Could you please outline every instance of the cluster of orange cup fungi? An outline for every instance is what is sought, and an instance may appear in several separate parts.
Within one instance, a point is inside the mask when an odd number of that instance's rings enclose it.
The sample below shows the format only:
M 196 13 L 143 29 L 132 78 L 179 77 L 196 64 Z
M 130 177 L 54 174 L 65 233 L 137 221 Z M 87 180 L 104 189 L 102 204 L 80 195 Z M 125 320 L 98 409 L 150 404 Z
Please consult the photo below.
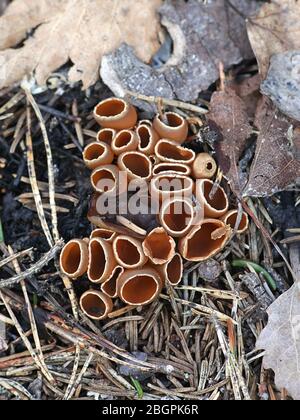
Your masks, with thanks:
M 106 317 L 113 309 L 113 299 L 119 297 L 126 305 L 139 306 L 148 304 L 157 298 L 165 285 L 174 286 L 178 285 L 183 277 L 183 260 L 198 262 L 211 258 L 223 249 L 231 235 L 233 227 L 240 233 L 248 229 L 248 217 L 243 212 L 238 228 L 238 210 L 229 210 L 229 200 L 223 188 L 212 181 L 217 171 L 216 161 L 207 153 L 197 154 L 192 150 L 181 145 L 187 141 L 189 125 L 186 119 L 174 112 L 166 112 L 163 116 L 158 114 L 153 121 L 145 120 L 139 121 L 136 109 L 130 104 L 119 98 L 110 98 L 99 103 L 94 110 L 94 116 L 101 127 L 96 140 L 88 145 L 83 152 L 84 163 L 92 170 L 91 183 L 95 193 L 94 198 L 106 192 L 99 187 L 102 179 L 110 179 L 118 195 L 127 190 L 127 184 L 118 183 L 120 172 L 125 172 L 129 180 L 138 183 L 142 181 L 147 182 L 149 189 L 149 196 L 156 195 L 159 204 L 156 227 L 147 232 L 129 223 L 118 227 L 113 227 L 100 216 L 92 203 L 88 219 L 97 227 L 88 239 L 73 239 L 65 245 L 60 257 L 61 270 L 72 279 L 76 279 L 86 274 L 93 287 L 81 296 L 80 303 L 83 312 L 92 319 L 100 320 Z M 160 187 L 160 181 L 173 179 L 181 181 L 182 190 L 169 192 Z M 202 217 L 198 218 L 197 206 L 192 198 L 196 196 L 202 210 Z M 182 204 L 182 212 L 175 212 L 176 204 Z

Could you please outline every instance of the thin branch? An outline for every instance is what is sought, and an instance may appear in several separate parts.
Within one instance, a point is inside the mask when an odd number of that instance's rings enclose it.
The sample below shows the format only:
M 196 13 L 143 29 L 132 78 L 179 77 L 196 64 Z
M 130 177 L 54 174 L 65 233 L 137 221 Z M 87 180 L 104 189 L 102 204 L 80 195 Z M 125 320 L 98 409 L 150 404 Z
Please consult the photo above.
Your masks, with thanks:
M 20 281 L 40 272 L 44 267 L 48 265 L 50 261 L 54 259 L 58 253 L 62 249 L 64 242 L 61 238 L 50 250 L 50 251 L 45 254 L 39 261 L 29 268 L 23 272 L 8 279 L 0 279 L 0 289 L 6 287 L 11 287 L 20 282 Z

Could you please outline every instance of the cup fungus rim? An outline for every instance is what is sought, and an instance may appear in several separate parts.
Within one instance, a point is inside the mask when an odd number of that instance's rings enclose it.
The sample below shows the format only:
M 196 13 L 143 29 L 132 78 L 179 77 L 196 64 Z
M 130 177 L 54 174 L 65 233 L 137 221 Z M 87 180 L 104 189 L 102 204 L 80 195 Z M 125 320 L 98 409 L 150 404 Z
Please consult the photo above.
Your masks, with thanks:
M 200 187 L 201 200 L 200 200 L 209 211 L 208 217 L 212 217 L 221 218 L 228 211 L 229 205 L 229 200 L 227 195 L 225 191 L 221 185 L 218 185 L 218 190 L 221 191 L 224 197 L 225 201 L 225 206 L 224 208 L 220 210 L 213 207 L 212 206 L 207 200 L 205 196 L 204 185 L 205 183 L 209 183 L 213 188 L 215 184 L 211 179 L 199 179 L 196 184 L 196 188 L 199 189 Z
M 142 245 L 142 241 L 134 237 L 127 235 L 118 235 L 114 240 L 112 244 L 113 253 L 118 265 L 122 266 L 123 267 L 128 270 L 141 269 L 142 269 L 147 262 L 148 261 L 148 257 L 144 254 L 144 251 Z M 137 249 L 139 256 L 139 260 L 137 263 L 133 264 L 128 264 L 121 259 L 117 248 L 117 243 L 120 241 L 125 241 L 129 242 Z
M 82 276 L 86 271 L 87 273 L 88 265 L 88 246 L 86 242 L 84 240 L 74 238 L 76 239 L 72 239 L 65 244 L 60 254 L 59 260 L 60 264 L 60 268 L 63 273 L 67 276 L 73 279 L 77 279 L 77 278 Z M 64 265 L 63 259 L 68 248 L 73 244 L 77 245 L 79 247 L 80 255 L 80 260 L 76 271 L 70 273 L 65 270 Z
M 124 117 L 131 107 L 132 105 L 128 102 L 121 98 L 113 97 L 112 98 L 108 98 L 101 101 L 94 107 L 94 113 L 97 117 L 107 121 L 116 120 L 120 119 L 120 118 Z M 98 114 L 97 110 L 103 105 L 109 102 L 114 102 L 112 101 L 122 102 L 123 106 L 124 104 L 124 109 L 119 113 L 115 115 L 109 116 Z
M 107 276 L 111 276 L 111 273 L 117 264 L 116 263 L 114 254 L 112 248 L 112 244 L 105 240 L 97 237 L 90 239 L 88 248 L 89 254 L 89 260 L 87 274 L 88 278 L 91 283 L 98 284 L 100 284 L 104 282 L 107 278 Z M 92 259 L 91 252 L 91 247 L 94 241 L 101 245 L 104 255 L 105 259 L 105 263 L 104 265 L 102 274 L 100 278 L 96 279 L 92 279 L 91 276 L 90 272 Z M 108 249 L 112 251 L 110 253 Z
M 182 163 L 188 165 L 192 165 L 196 157 L 196 152 L 195 154 L 194 150 L 183 147 L 182 145 L 175 141 L 171 139 L 163 138 L 161 138 L 157 143 L 155 146 L 155 155 L 159 158 L 161 162 L 170 163 Z M 191 157 L 187 160 L 181 159 L 174 159 L 164 156 L 159 153 L 159 147 L 160 147 L 162 143 L 167 143 L 177 149 L 182 149 L 186 152 L 190 153 Z
M 83 293 L 80 298 L 80 306 L 85 315 L 94 320 L 98 321 L 106 318 L 111 311 L 113 306 L 113 302 L 112 302 L 110 297 L 104 293 L 100 291 L 92 289 L 90 289 Z M 85 297 L 91 294 L 97 296 L 103 303 L 105 307 L 105 312 L 99 317 L 89 314 L 84 308 L 82 303 Z M 107 301 L 110 300 L 111 302 Z
M 220 219 L 208 218 L 204 218 L 199 224 L 194 226 L 179 242 L 179 251 L 183 258 L 187 260 L 187 261 L 200 262 L 206 261 L 218 254 L 226 245 L 227 242 L 231 235 L 231 229 L 226 229 L 225 223 Z M 219 240 L 223 239 L 220 245 L 217 249 L 213 250 L 204 257 L 188 257 L 188 248 L 189 242 L 202 228 L 204 224 L 214 224 L 212 223 L 219 225 L 214 232 L 219 229 L 224 228 L 225 232 L 224 234 L 218 238 Z
M 119 277 L 118 282 L 118 295 L 123 302 L 129 305 L 138 306 L 142 306 L 147 305 L 153 301 L 157 298 L 162 288 L 162 280 L 160 274 L 153 268 L 147 268 L 139 270 L 134 269 L 125 271 L 123 275 Z M 132 302 L 124 298 L 123 290 L 127 283 L 136 277 L 148 277 L 152 279 L 155 283 L 156 289 L 151 298 L 144 301 L 140 303 Z M 125 280 L 122 276 L 128 276 Z M 120 283 L 122 283 L 121 285 L 120 287 Z
M 158 226 L 150 231 L 147 235 L 142 244 L 143 249 L 144 253 L 149 259 L 152 263 L 159 266 L 169 262 L 173 258 L 176 253 L 176 243 L 173 237 L 168 234 L 168 233 L 163 226 Z M 166 235 L 169 242 L 170 248 L 168 258 L 166 259 L 161 258 L 152 256 L 150 251 L 149 248 L 146 243 L 150 236 L 157 232 L 161 232 L 161 233 Z

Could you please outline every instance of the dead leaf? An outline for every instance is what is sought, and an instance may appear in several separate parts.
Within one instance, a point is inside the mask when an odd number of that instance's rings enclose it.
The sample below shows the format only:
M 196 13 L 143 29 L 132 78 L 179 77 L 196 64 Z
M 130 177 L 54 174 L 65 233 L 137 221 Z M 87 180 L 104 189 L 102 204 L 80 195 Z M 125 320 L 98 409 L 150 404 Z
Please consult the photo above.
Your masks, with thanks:
M 129 90 L 150 96 L 161 96 L 175 98 L 185 101 L 192 101 L 197 99 L 199 92 L 206 89 L 219 78 L 219 66 L 220 60 L 228 68 L 246 58 L 254 57 L 247 36 L 245 21 L 229 4 L 226 0 L 222 0 L 206 2 L 195 0 L 184 1 L 180 0 L 167 0 L 160 9 L 161 23 L 165 26 L 173 41 L 173 53 L 164 66 L 156 70 L 149 66 L 145 66 L 131 54 L 123 47 L 103 58 L 100 75 L 104 81 L 116 95 Z M 248 16 L 257 9 L 257 2 L 253 0 L 230 0 L 243 15 Z
M 241 180 L 241 175 L 239 169 L 239 160 L 246 146 L 246 142 L 252 131 L 247 113 L 246 106 L 241 98 L 240 99 L 232 89 L 226 87 L 226 91 L 217 92 L 213 94 L 210 105 L 210 111 L 208 118 L 210 127 L 218 136 L 215 143 L 216 156 L 221 169 L 230 183 L 233 190 L 237 193 L 241 192 L 245 184 L 245 180 Z
M 293 286 L 289 291 L 279 297 L 268 309 L 269 320 L 267 326 L 263 331 L 258 340 L 256 345 L 257 349 L 265 350 L 265 354 L 263 363 L 266 369 L 272 369 L 275 373 L 275 382 L 278 389 L 285 388 L 292 397 L 296 400 L 300 400 L 300 283 Z
M 260 87 L 261 79 L 259 74 L 255 75 L 247 78 L 240 81 L 231 81 L 228 86 L 233 89 L 236 93 L 244 102 L 246 106 L 248 115 L 252 122 L 254 119 L 258 103 L 262 96 L 260 92 Z
M 70 59 L 74 64 L 70 70 L 69 75 L 70 82 L 82 81 L 86 89 L 98 80 L 98 70 L 102 56 L 112 51 L 124 41 L 134 47 L 137 55 L 141 60 L 148 61 L 159 47 L 157 35 L 159 24 L 155 10 L 160 6 L 162 0 L 125 0 L 121 2 L 117 0 L 73 0 L 64 1 L 60 0 L 14 0 L 0 19 L 0 55 L 1 70 L 0 89 L 21 80 L 23 76 L 34 71 L 37 82 L 42 85 L 51 73 L 63 65 Z M 34 34 L 28 38 L 20 48 L 10 48 L 23 41 L 27 32 L 35 28 Z
M 267 3 L 262 6 L 256 17 L 249 19 L 248 24 L 248 35 L 254 52 L 258 62 L 262 78 L 265 79 L 269 68 L 270 59 L 273 55 L 287 51 L 300 49 L 300 28 L 299 24 L 300 8 L 300 3 L 296 0 L 272 0 L 271 3 Z
M 293 125 L 293 121 L 282 115 L 270 102 L 266 97 L 261 103 L 257 111 L 257 116 L 255 124 L 260 130 L 257 141 L 257 145 L 255 157 L 250 170 L 249 181 L 243 193 L 244 196 L 259 197 L 270 196 L 280 191 L 284 190 L 290 185 L 295 182 L 300 175 L 300 160 L 296 159 L 293 141 L 296 131 Z

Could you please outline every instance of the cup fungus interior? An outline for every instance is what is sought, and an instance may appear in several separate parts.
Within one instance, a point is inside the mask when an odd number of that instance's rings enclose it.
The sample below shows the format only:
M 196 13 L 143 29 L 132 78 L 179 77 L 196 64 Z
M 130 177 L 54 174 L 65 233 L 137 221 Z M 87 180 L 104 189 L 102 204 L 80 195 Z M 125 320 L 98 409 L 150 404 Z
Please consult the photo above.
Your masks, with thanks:
M 103 316 L 105 314 L 106 310 L 106 306 L 102 299 L 97 295 L 93 293 L 89 293 L 85 295 L 84 295 L 81 300 L 81 304 L 85 311 L 89 316 L 99 318 Z
M 182 273 L 182 262 L 181 258 L 179 254 L 176 254 L 173 258 L 167 265 L 167 270 L 166 268 L 167 273 L 167 277 L 170 283 L 173 284 L 178 284 L 181 279 Z
M 90 257 L 89 270 L 88 275 L 89 273 L 89 277 L 92 281 L 96 281 L 100 279 L 103 275 L 106 265 L 107 261 L 106 260 L 106 256 L 103 247 L 99 241 L 95 240 L 90 242 Z
M 145 156 L 138 154 L 134 153 L 125 154 L 122 158 L 123 163 L 128 170 L 133 174 L 139 177 L 143 178 L 147 178 L 150 176 L 151 172 L 151 167 L 150 162 Z
M 116 284 L 118 277 L 122 274 L 123 270 L 121 267 L 117 267 L 114 272 L 112 277 L 102 285 L 102 290 L 106 293 L 111 297 L 114 297 L 116 293 Z
M 193 152 L 188 149 L 186 149 L 166 141 L 162 141 L 158 146 L 158 155 L 159 155 L 165 158 L 171 159 L 177 161 L 188 161 L 194 157 Z
M 210 197 L 210 194 L 214 186 L 213 182 L 208 181 L 204 181 L 203 186 L 203 191 L 206 202 L 213 208 L 219 211 L 226 209 L 227 205 L 227 199 L 225 193 L 221 187 L 218 187 L 216 191 L 213 196 L 214 197 Z
M 114 131 L 111 129 L 102 129 L 98 134 L 98 138 L 97 136 L 98 141 L 103 142 L 109 145 L 111 145 L 114 135 Z
M 226 218 L 226 223 L 231 226 L 232 229 L 234 229 L 238 218 L 238 212 L 234 212 Z M 238 227 L 238 230 L 244 230 L 247 228 L 248 218 L 247 220 L 247 216 L 244 212 L 242 215 L 241 221 Z
M 96 108 L 96 114 L 102 117 L 112 117 L 116 116 L 120 114 L 124 111 L 126 106 L 124 102 L 123 101 L 116 98 L 105 101 L 99 104 Z
M 133 244 L 130 240 L 121 238 L 116 241 L 116 252 L 121 262 L 129 266 L 133 266 L 139 263 L 141 258 L 140 252 L 139 251 L 134 243 Z
M 121 131 L 117 136 L 115 140 L 115 145 L 117 148 L 121 148 L 125 147 L 131 142 L 133 134 L 131 132 L 127 131 Z
M 106 240 L 110 240 L 116 234 L 112 231 L 111 231 L 103 229 L 98 229 L 94 231 L 93 230 L 91 237 L 92 238 L 98 238 Z
M 137 130 L 138 135 L 140 140 L 140 147 L 141 149 L 145 149 L 148 147 L 151 140 L 151 135 L 149 127 L 145 126 L 140 126 Z
M 193 217 L 193 213 L 191 208 L 183 201 L 179 200 L 175 200 L 168 204 L 165 208 L 163 214 L 163 220 L 170 230 L 177 232 L 181 232 L 185 230 L 190 224 Z
M 188 169 L 187 167 L 183 165 L 169 164 L 159 164 L 154 168 L 153 173 L 154 175 L 158 175 L 164 172 L 172 172 L 186 174 L 188 173 Z
M 156 259 L 167 260 L 172 250 L 172 247 L 169 236 L 166 232 L 162 231 L 163 232 L 154 232 L 149 235 L 148 236 L 145 240 L 145 245 L 150 253 L 152 257 Z
M 152 276 L 148 275 L 144 275 L 140 274 L 142 275 L 137 275 L 128 280 L 124 285 L 122 289 L 122 296 L 124 300 L 131 304 L 142 304 L 150 300 L 156 293 L 158 288 L 158 284 Z
M 164 115 L 166 119 L 166 121 L 162 121 L 161 116 L 159 116 L 160 121 L 164 124 L 170 126 L 168 127 L 176 128 L 181 126 L 182 124 L 183 126 L 183 120 L 179 115 L 172 113 L 165 113 Z
M 162 192 L 172 192 L 185 191 L 192 187 L 192 180 L 189 178 L 181 176 L 167 175 L 164 176 L 162 175 L 155 180 L 154 184 L 156 189 Z
M 76 273 L 79 268 L 81 261 L 81 251 L 79 243 L 75 241 L 66 245 L 64 249 L 62 254 L 61 259 L 62 266 L 65 272 L 71 275 L 75 273 Z
M 106 192 L 113 189 L 116 183 L 116 180 L 114 174 L 110 171 L 106 169 L 101 168 L 97 170 L 92 174 L 92 181 L 95 187 L 105 191 Z M 108 187 L 110 186 L 111 188 Z
M 214 240 L 211 237 L 213 232 L 220 228 L 220 226 L 218 223 L 208 222 L 202 224 L 198 231 L 188 240 L 187 247 L 187 258 L 194 258 L 201 257 L 205 258 L 211 255 L 219 249 L 221 249 L 224 243 L 224 236 L 218 239 Z
M 90 161 L 100 158 L 105 152 L 105 149 L 103 145 L 96 143 L 94 143 L 89 146 L 86 149 L 84 153 L 85 160 L 86 159 Z

